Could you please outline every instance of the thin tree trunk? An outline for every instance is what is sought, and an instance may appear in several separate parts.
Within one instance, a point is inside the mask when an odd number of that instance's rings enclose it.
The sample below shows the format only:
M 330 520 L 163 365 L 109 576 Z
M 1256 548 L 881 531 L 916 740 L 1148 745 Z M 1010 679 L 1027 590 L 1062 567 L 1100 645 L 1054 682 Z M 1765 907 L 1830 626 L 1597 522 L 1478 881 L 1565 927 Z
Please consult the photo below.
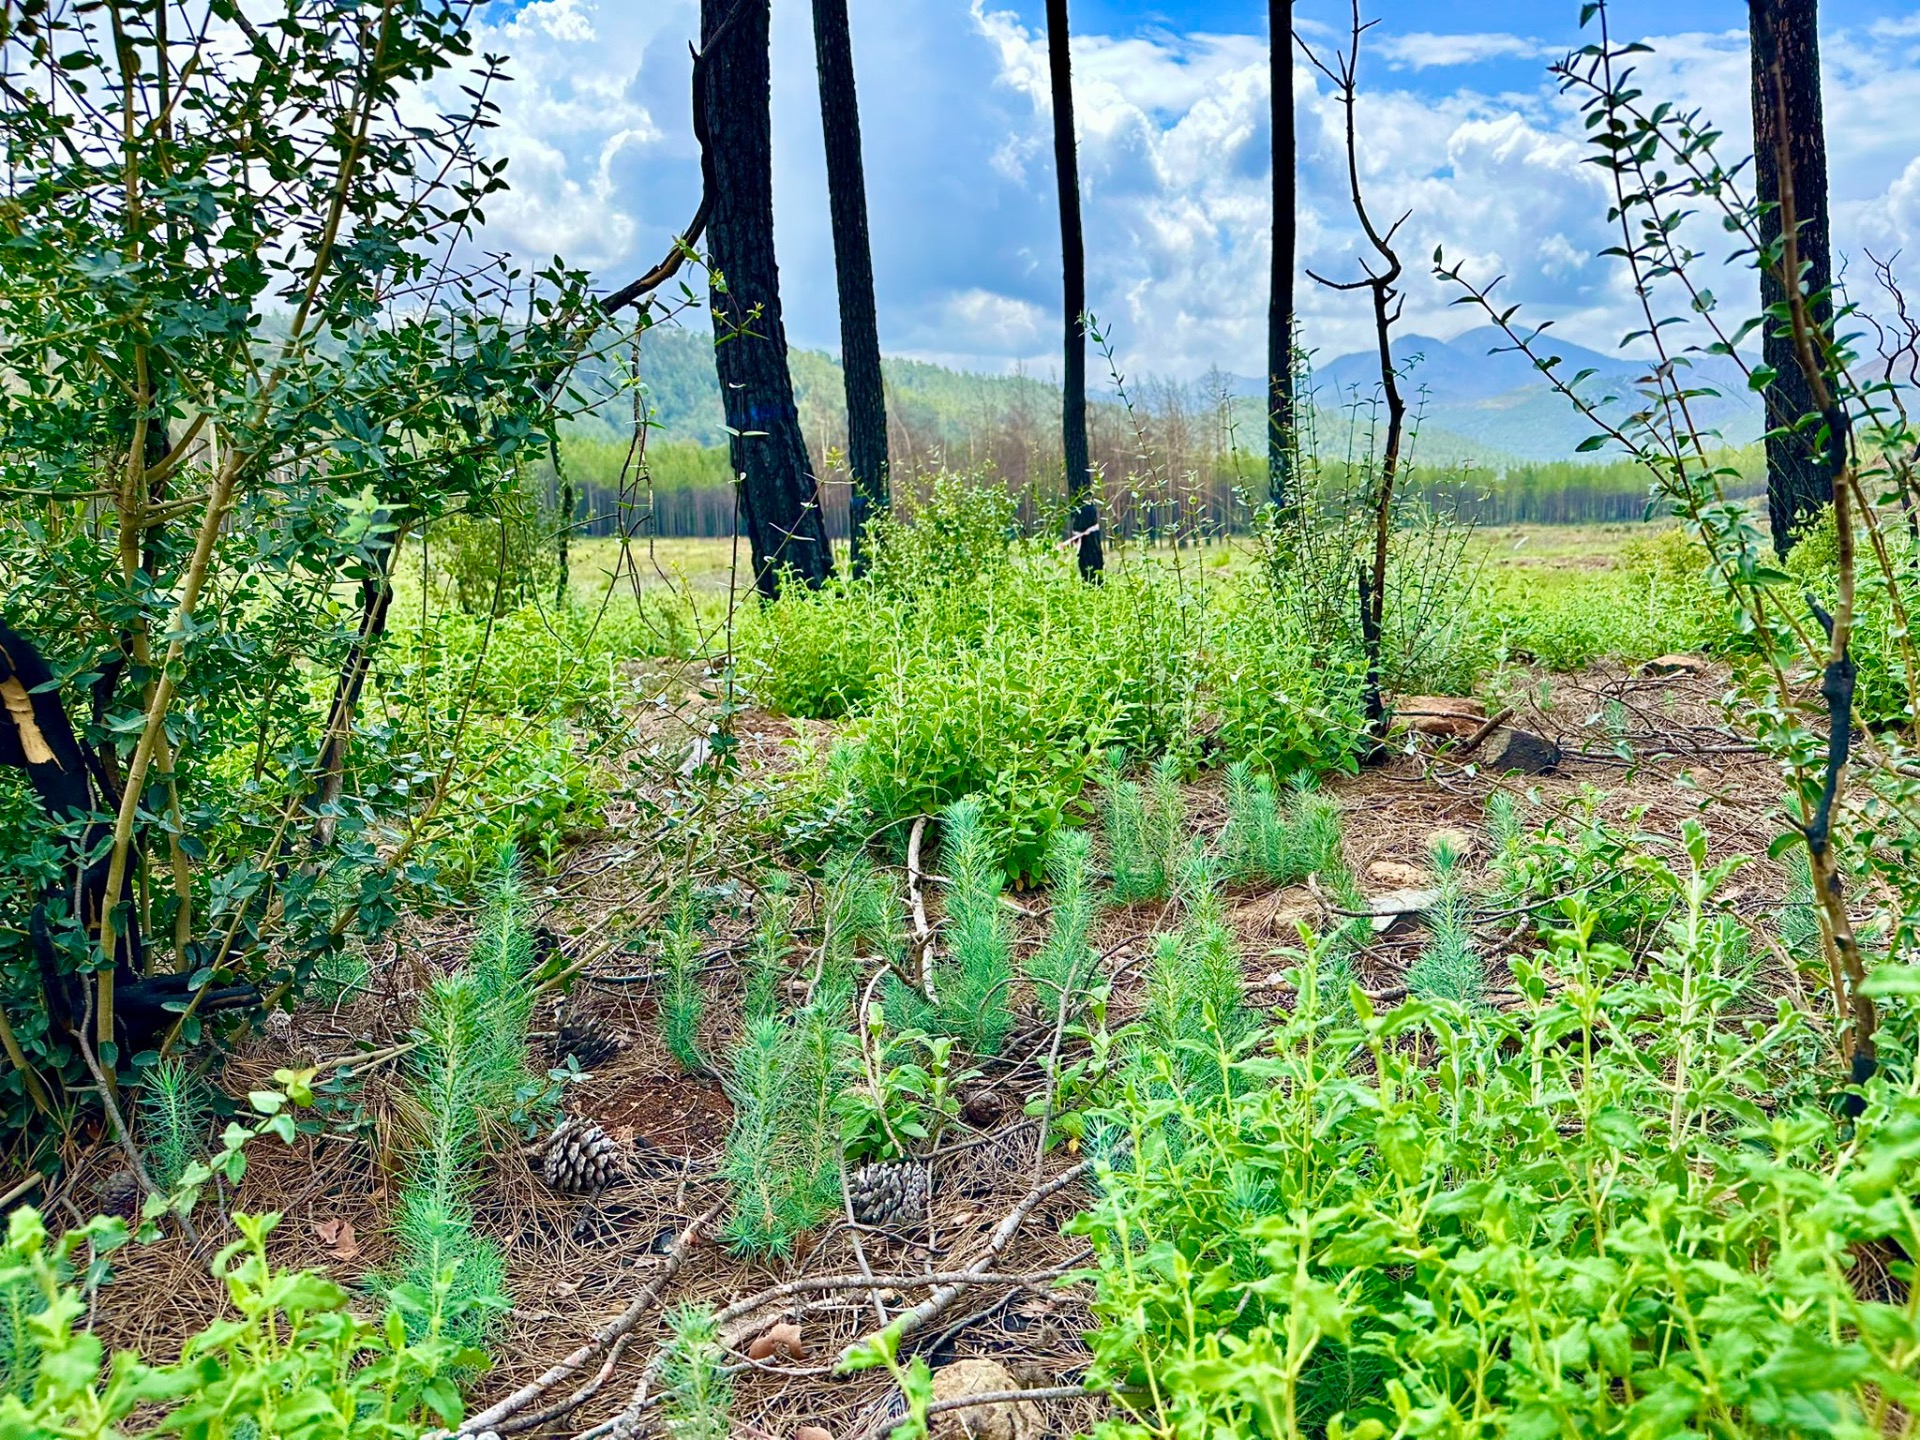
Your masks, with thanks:
M 1056 170 L 1062 242 L 1064 345 L 1063 390 L 1063 447 L 1070 514 L 1069 535 L 1078 537 L 1078 564 L 1082 578 L 1094 578 L 1103 571 L 1103 547 L 1089 451 L 1086 402 L 1085 261 L 1077 165 L 1067 0 L 1047 0 L 1046 8 Z
M 813 17 L 840 316 L 840 333 L 848 428 L 848 460 L 854 482 L 850 500 L 850 554 L 854 574 L 862 574 L 868 564 L 864 536 L 870 515 L 889 506 L 887 428 L 856 91 L 847 0 L 813 0 Z
M 741 490 L 756 586 L 768 598 L 777 593 L 782 570 L 817 588 L 833 571 L 830 542 L 794 399 L 780 299 L 773 233 L 769 52 L 771 0 L 702 0 L 703 79 L 701 99 L 716 183 L 707 231 L 715 276 L 711 289 L 717 360 L 735 474 Z
M 1782 239 L 1782 151 L 1788 164 L 1798 226 L 1797 248 L 1809 320 L 1816 335 L 1829 333 L 1832 315 L 1830 292 L 1832 278 L 1827 169 L 1818 56 L 1817 0 L 1749 0 L 1752 100 L 1758 197 L 1763 207 L 1759 230 L 1764 247 L 1776 248 Z M 1832 486 L 1812 428 L 1794 433 L 1769 433 L 1766 442 L 1770 528 L 1776 551 L 1785 556 L 1802 528 L 1832 501 Z M 1763 362 L 1773 375 L 1764 392 L 1768 432 L 1795 425 L 1817 413 L 1811 387 L 1796 357 L 1791 323 L 1769 318 L 1764 327 Z M 1775 266 L 1761 266 L 1761 305 L 1769 311 L 1788 303 L 1787 280 Z
M 1269 0 L 1272 152 L 1272 246 L 1268 332 L 1268 447 L 1270 499 L 1278 511 L 1290 504 L 1294 447 L 1294 403 L 1292 352 L 1295 320 L 1293 287 L 1296 246 L 1295 181 L 1296 150 L 1292 88 L 1292 0 Z

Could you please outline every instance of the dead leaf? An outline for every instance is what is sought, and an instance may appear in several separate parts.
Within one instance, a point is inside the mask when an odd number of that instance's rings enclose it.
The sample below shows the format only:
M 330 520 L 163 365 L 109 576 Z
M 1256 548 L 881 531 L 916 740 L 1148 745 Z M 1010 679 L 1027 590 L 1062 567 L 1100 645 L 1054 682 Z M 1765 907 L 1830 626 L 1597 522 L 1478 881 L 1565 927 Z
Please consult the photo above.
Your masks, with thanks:
M 342 1218 L 329 1218 L 315 1223 L 313 1228 L 317 1237 L 326 1248 L 331 1257 L 342 1262 L 353 1261 L 360 1253 L 354 1227 L 351 1222 Z
M 750 1360 L 761 1362 L 777 1357 L 803 1363 L 808 1357 L 799 1325 L 789 1322 L 782 1322 L 771 1327 L 752 1342 L 747 1353 Z

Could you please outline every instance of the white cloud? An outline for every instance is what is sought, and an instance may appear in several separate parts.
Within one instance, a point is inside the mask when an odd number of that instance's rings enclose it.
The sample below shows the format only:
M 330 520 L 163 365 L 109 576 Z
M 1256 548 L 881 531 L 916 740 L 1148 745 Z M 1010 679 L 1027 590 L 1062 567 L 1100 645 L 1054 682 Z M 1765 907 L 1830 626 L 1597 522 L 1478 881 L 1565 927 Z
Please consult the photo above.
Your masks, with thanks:
M 991 368 L 1052 365 L 1059 285 L 1045 37 L 994 0 L 851 0 L 883 343 L 891 352 Z M 1215 366 L 1249 375 L 1262 369 L 1269 246 L 1268 59 L 1263 35 L 1076 35 L 1074 54 L 1091 306 L 1108 326 L 1128 371 L 1192 377 Z M 1362 65 L 1361 170 L 1371 206 L 1385 220 L 1411 211 L 1402 234 L 1410 331 L 1449 336 L 1474 322 L 1427 273 L 1436 244 L 1482 279 L 1505 275 L 1504 294 L 1579 342 L 1608 348 L 1638 324 L 1626 276 L 1594 252 L 1612 242 L 1603 172 L 1588 163 L 1576 107 L 1544 73 L 1556 43 L 1509 33 L 1373 33 Z M 653 261 L 692 211 L 699 179 L 687 112 L 687 43 L 698 27 L 696 0 L 539 0 L 509 14 L 499 1 L 475 48 L 508 51 L 514 76 L 487 145 L 511 157 L 512 198 L 489 205 L 487 244 L 538 259 L 555 250 L 620 282 Z M 1827 11 L 1823 55 L 1837 236 L 1844 247 L 1920 251 L 1920 61 L 1920 0 L 1909 14 L 1848 27 Z M 776 218 L 788 325 L 797 343 L 833 347 L 838 334 L 807 0 L 773 0 Z M 1322 77 L 1298 59 L 1292 78 L 1300 152 L 1298 236 L 1302 264 L 1335 276 L 1355 274 L 1358 238 L 1345 188 L 1342 116 Z M 1740 30 L 1669 35 L 1635 62 L 1644 91 L 1698 107 L 1724 127 L 1727 160 L 1747 149 L 1747 53 Z M 1295 289 L 1309 342 L 1331 355 L 1368 343 L 1365 298 L 1331 293 L 1302 278 Z M 1514 94 L 1473 89 L 1474 64 L 1540 58 L 1538 82 Z M 1743 295 L 1748 278 L 1714 277 L 1723 296 Z M 1703 226 L 1701 248 L 1723 252 L 1726 239 Z
M 1438 34 L 1427 32 L 1380 36 L 1373 47 L 1396 67 L 1416 70 L 1479 64 L 1490 60 L 1514 58 L 1540 58 L 1559 53 L 1560 47 L 1545 46 L 1538 40 L 1505 33 Z

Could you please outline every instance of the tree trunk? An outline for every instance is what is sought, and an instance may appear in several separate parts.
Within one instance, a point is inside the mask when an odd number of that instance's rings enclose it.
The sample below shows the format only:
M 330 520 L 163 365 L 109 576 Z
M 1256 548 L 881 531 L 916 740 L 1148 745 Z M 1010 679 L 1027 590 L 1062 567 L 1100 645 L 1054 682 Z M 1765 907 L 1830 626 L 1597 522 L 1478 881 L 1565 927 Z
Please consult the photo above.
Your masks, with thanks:
M 1268 446 L 1270 499 L 1277 510 L 1284 510 L 1290 502 L 1294 448 L 1294 405 L 1292 353 L 1295 320 L 1293 286 L 1296 245 L 1295 134 L 1292 89 L 1292 0 L 1269 0 L 1272 152 L 1272 232 L 1268 350 Z
M 1783 149 L 1800 259 L 1810 321 L 1822 335 L 1830 335 L 1832 278 L 1827 169 L 1818 57 L 1817 0 L 1749 0 L 1755 158 L 1762 247 L 1776 247 L 1783 233 Z M 1771 318 L 1764 325 L 1763 362 L 1774 373 L 1764 392 L 1768 432 L 1807 423 L 1793 433 L 1769 433 L 1766 443 L 1769 521 L 1775 548 L 1784 557 L 1802 529 L 1832 500 L 1832 482 L 1818 450 L 1816 409 L 1810 385 L 1797 360 L 1790 322 Z M 1761 267 L 1761 302 L 1766 309 L 1787 304 L 1786 280 L 1774 267 Z
M 768 598 L 776 594 L 783 569 L 815 589 L 833 572 L 831 547 L 794 400 L 780 300 L 773 234 L 769 54 L 770 0 L 702 0 L 703 49 L 708 51 L 700 100 L 710 143 L 715 189 L 707 232 L 714 275 L 711 291 L 717 358 L 734 471 L 741 490 L 756 586 Z
M 1067 0 L 1047 0 L 1046 9 L 1055 155 L 1062 242 L 1064 341 L 1063 394 L 1063 447 L 1070 514 L 1067 533 L 1078 538 L 1078 565 L 1083 578 L 1097 578 L 1104 566 L 1098 502 L 1094 492 L 1088 440 L 1086 398 L 1085 267 L 1074 122 Z
M 848 460 L 854 483 L 850 501 L 850 554 L 854 574 L 864 573 L 868 559 L 863 539 L 870 515 L 889 506 L 887 429 L 856 92 L 846 0 L 813 0 L 813 17 L 840 316 L 840 334 L 848 429 Z

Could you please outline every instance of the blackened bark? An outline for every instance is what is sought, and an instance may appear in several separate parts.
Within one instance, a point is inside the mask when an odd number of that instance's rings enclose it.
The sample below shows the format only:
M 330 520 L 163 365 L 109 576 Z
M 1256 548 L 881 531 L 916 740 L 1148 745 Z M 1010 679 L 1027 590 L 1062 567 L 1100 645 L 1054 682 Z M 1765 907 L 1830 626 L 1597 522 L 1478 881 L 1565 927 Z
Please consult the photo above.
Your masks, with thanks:
M 1292 0 L 1269 0 L 1272 155 L 1272 245 L 1268 345 L 1268 442 L 1270 499 L 1277 510 L 1289 505 L 1292 480 L 1294 413 L 1292 349 L 1295 318 L 1293 288 L 1296 241 L 1295 131 L 1292 92 Z
M 1776 248 L 1782 236 L 1782 151 L 1788 166 L 1802 272 L 1799 281 L 1809 298 L 1808 317 L 1819 334 L 1830 334 L 1832 273 L 1826 153 L 1819 70 L 1817 0 L 1749 0 L 1751 72 L 1757 189 L 1762 208 L 1760 232 L 1763 247 Z M 1783 313 L 1766 322 L 1762 361 L 1774 373 L 1764 392 L 1769 432 L 1797 426 L 1793 433 L 1770 433 L 1766 441 L 1770 530 L 1776 550 L 1785 556 L 1802 528 L 1832 500 L 1832 482 L 1819 451 L 1817 409 L 1809 382 L 1796 357 L 1792 326 Z M 1787 304 L 1786 280 L 1773 265 L 1761 267 L 1761 301 L 1766 309 Z
M 1083 579 L 1095 577 L 1104 569 L 1098 504 L 1094 492 L 1088 439 L 1086 401 L 1085 266 L 1073 105 L 1067 0 L 1047 0 L 1046 6 L 1055 157 L 1062 242 L 1064 341 L 1063 394 L 1063 447 L 1070 514 L 1069 535 L 1078 537 L 1078 566 Z
M 859 124 L 847 0 L 813 0 L 813 16 L 840 318 L 841 349 L 848 422 L 848 460 L 854 482 L 850 502 L 850 550 L 853 573 L 863 574 L 867 561 L 864 537 L 869 517 L 889 505 L 887 428 Z
M 833 572 L 831 547 L 794 400 L 780 300 L 773 232 L 769 54 L 770 0 L 702 0 L 703 78 L 701 101 L 709 141 L 715 186 L 707 232 L 716 277 L 712 289 L 717 365 L 757 587 L 766 596 L 775 596 L 783 569 L 816 588 Z M 732 15 L 730 31 L 716 47 L 711 42 Z

